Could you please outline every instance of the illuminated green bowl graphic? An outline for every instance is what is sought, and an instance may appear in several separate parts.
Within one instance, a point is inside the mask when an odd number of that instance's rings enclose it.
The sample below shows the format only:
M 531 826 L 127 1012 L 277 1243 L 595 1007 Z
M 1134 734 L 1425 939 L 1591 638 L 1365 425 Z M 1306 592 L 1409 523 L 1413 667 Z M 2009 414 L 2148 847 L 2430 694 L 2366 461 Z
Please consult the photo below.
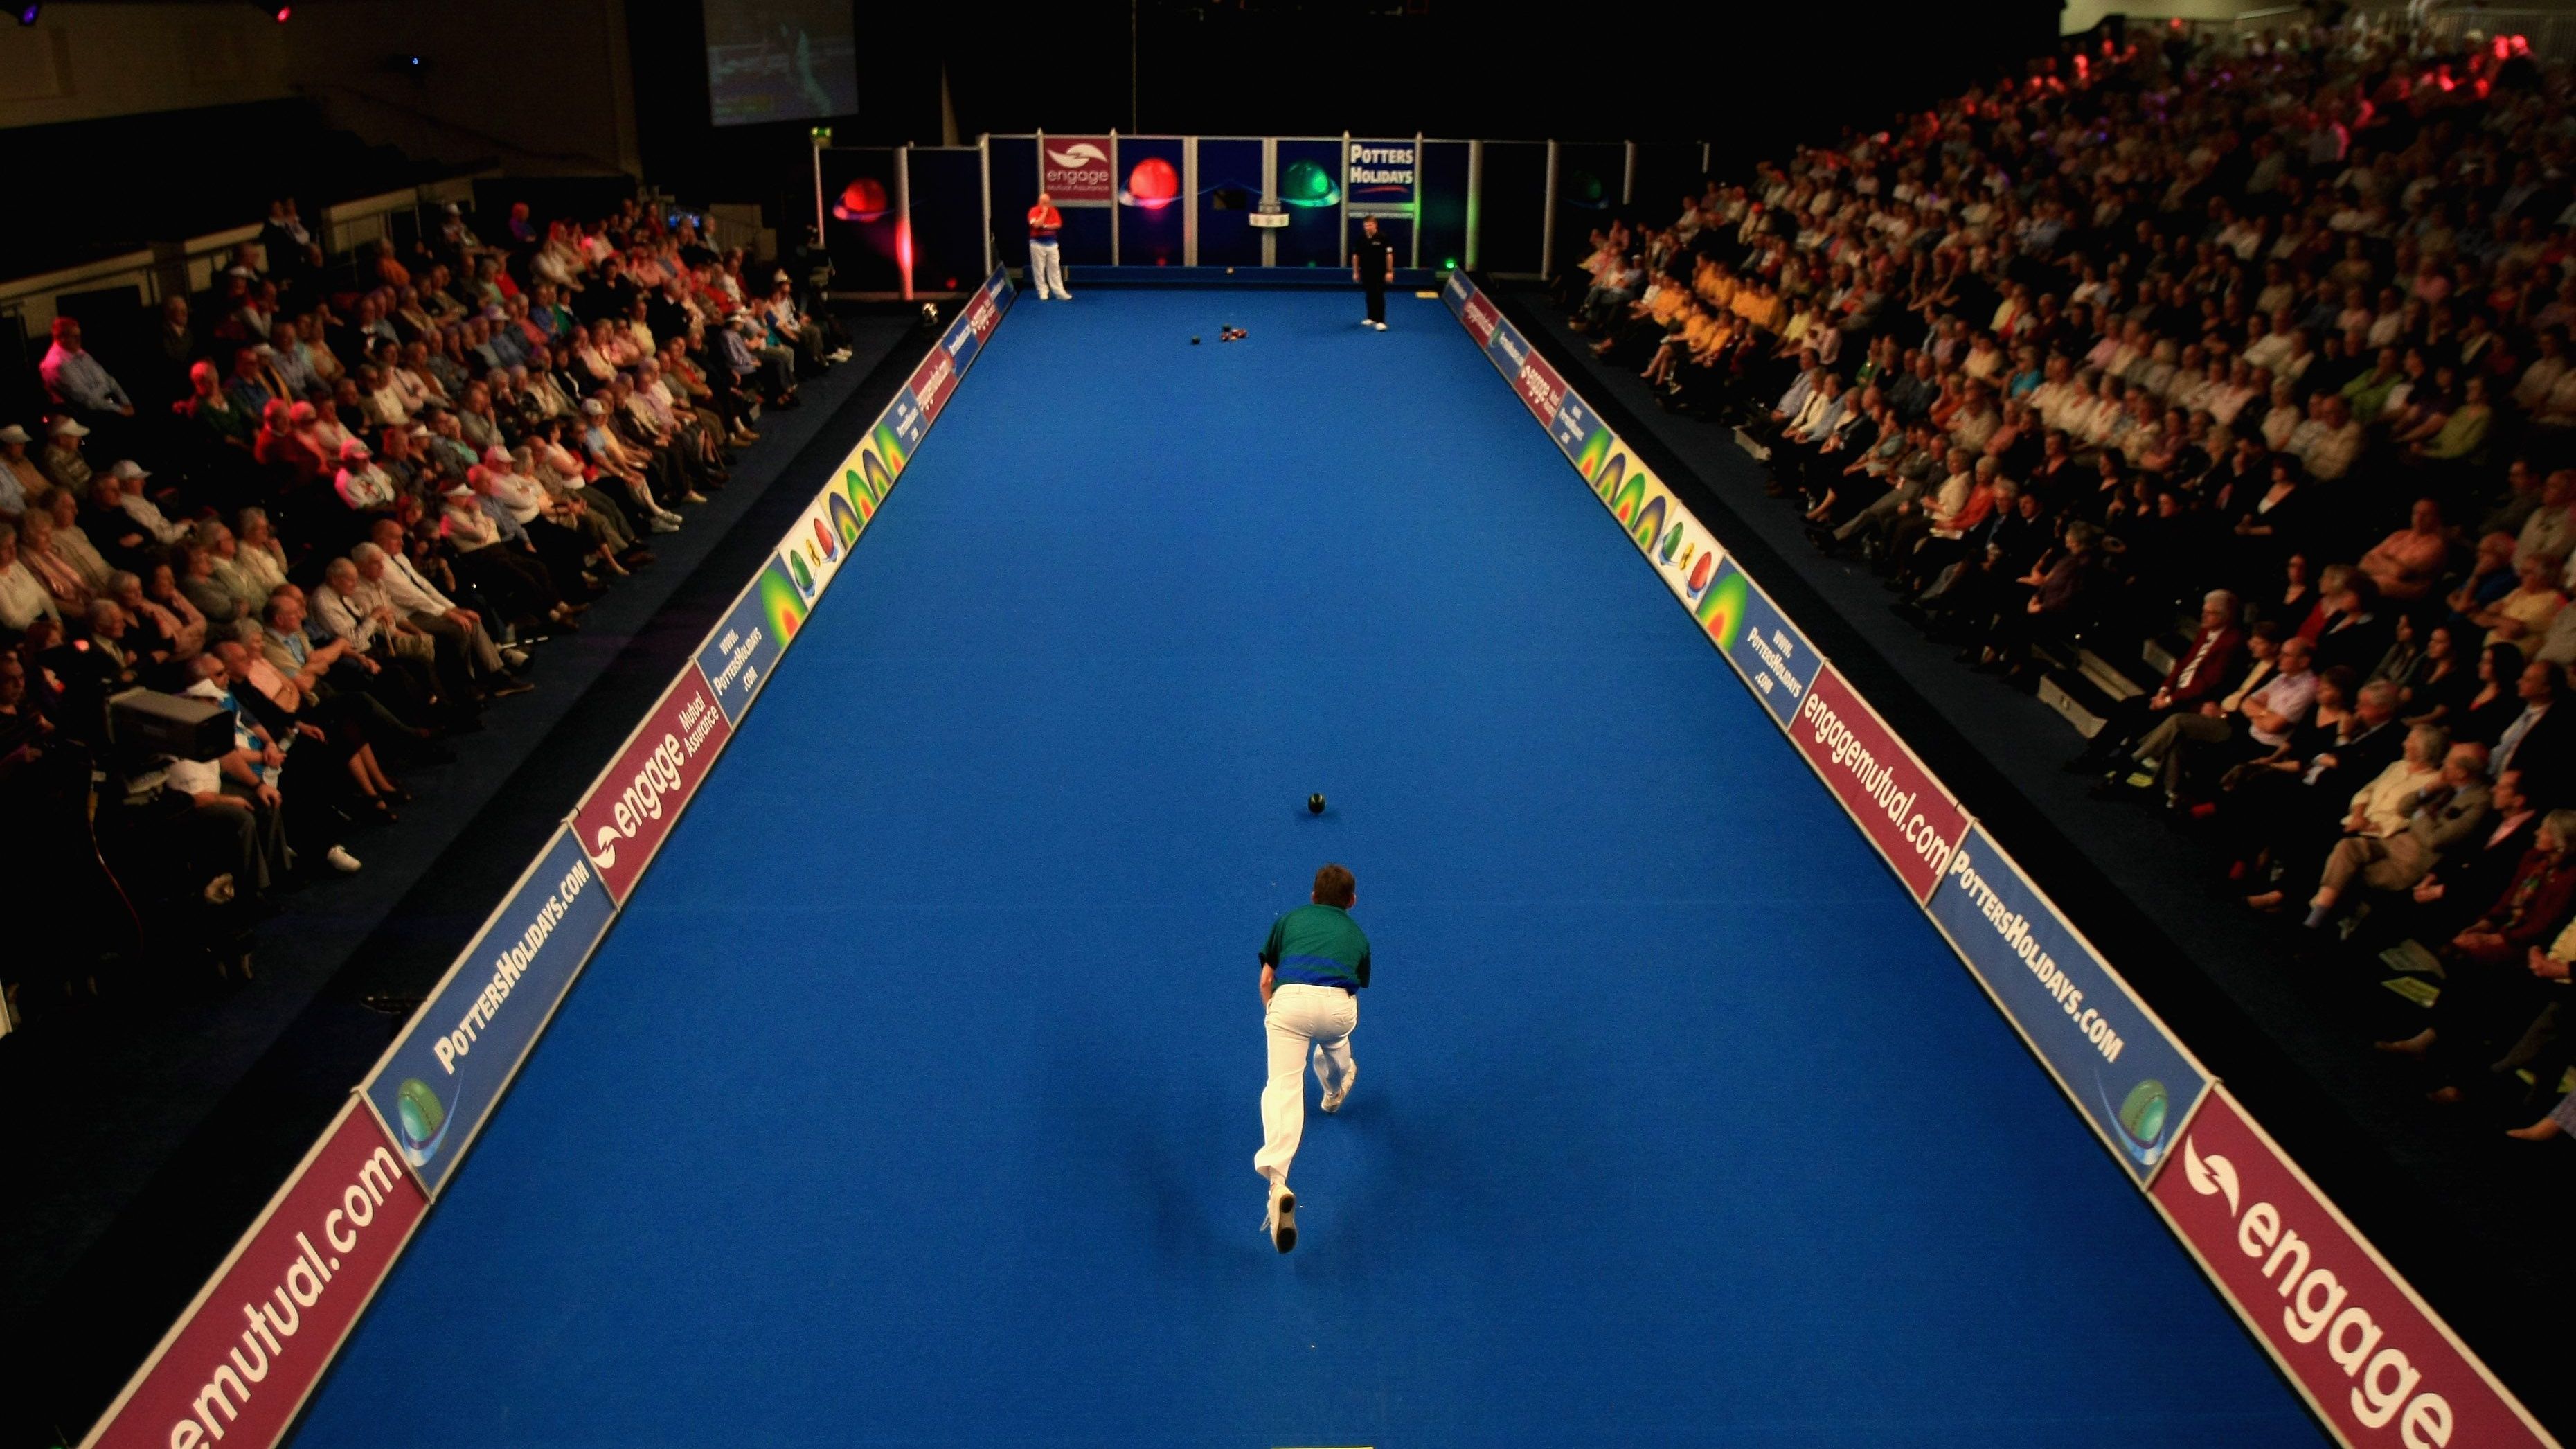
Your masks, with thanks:
M 1332 206 L 1340 201 L 1340 192 L 1330 173 L 1321 164 L 1308 160 L 1300 160 L 1290 164 L 1282 175 L 1280 185 L 1280 200 L 1289 206 L 1308 207 Z
M 2160 1142 L 2165 1130 L 2170 1108 L 2169 1095 L 2163 1083 L 2153 1079 L 2139 1081 L 2130 1091 L 2117 1109 L 2117 1120 L 2135 1143 L 2152 1144 Z
M 396 1127 L 407 1155 L 415 1166 L 426 1163 L 438 1150 L 451 1121 L 447 1108 L 428 1084 L 417 1078 L 403 1080 L 396 1092 Z

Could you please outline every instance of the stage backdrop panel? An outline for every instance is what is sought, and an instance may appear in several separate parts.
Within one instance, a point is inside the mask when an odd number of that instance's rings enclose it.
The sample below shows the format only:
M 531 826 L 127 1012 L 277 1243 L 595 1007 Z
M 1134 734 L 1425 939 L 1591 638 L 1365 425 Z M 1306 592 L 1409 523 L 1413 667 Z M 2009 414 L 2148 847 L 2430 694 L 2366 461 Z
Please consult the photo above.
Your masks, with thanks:
M 1480 195 L 1477 200 L 1480 264 L 1485 271 L 1500 275 L 1537 274 L 1541 269 L 1543 235 L 1546 224 L 1547 146 L 1542 142 L 1485 142 Z
M 1559 271 L 1574 264 L 1588 249 L 1589 232 L 1606 227 L 1619 208 L 1627 152 L 1623 143 L 1568 143 L 1559 144 L 1556 207 L 1550 222 L 1554 228 L 1554 262 Z
M 1200 138 L 1197 142 L 1197 192 L 1193 201 L 1198 210 L 1198 258 L 1200 266 L 1259 266 L 1262 260 L 1261 232 L 1249 220 L 1264 197 L 1263 142 L 1257 138 Z
M 975 148 L 912 148 L 908 154 L 910 173 L 909 194 L 914 286 L 917 291 L 956 292 L 976 287 L 986 272 L 980 152 Z M 1024 225 L 1004 232 L 1004 237 L 1025 236 Z
M 899 227 L 895 209 L 897 154 L 892 148 L 833 147 L 822 150 L 818 157 L 824 202 L 824 241 L 836 269 L 835 288 L 842 291 L 899 292 L 902 282 L 898 258 Z
M 1034 203 L 1038 187 L 1037 143 L 1029 136 L 992 136 L 987 141 L 991 215 L 998 248 L 996 262 L 1006 267 L 1025 268 L 1027 264 L 1025 213 Z
M 1185 142 L 1179 137 L 1120 137 L 1116 141 L 1117 192 L 1114 212 L 1121 265 L 1181 267 L 1186 264 Z
M 1697 196 L 1703 188 L 1702 146 L 1699 142 L 1639 142 L 1636 147 L 1636 161 L 1629 213 L 1661 226 L 1671 225 L 1680 215 L 1680 201 L 1685 195 Z
M 1452 271 L 1466 264 L 1469 206 L 1470 143 L 1462 141 L 1425 141 L 1422 150 L 1418 230 L 1420 235 L 1419 265 Z
M 1275 231 L 1275 264 L 1282 267 L 1331 266 L 1345 263 L 1347 254 L 1340 249 L 1342 182 L 1342 142 L 1338 138 L 1302 140 L 1281 139 L 1276 142 L 1277 173 L 1274 194 L 1285 205 L 1290 224 Z

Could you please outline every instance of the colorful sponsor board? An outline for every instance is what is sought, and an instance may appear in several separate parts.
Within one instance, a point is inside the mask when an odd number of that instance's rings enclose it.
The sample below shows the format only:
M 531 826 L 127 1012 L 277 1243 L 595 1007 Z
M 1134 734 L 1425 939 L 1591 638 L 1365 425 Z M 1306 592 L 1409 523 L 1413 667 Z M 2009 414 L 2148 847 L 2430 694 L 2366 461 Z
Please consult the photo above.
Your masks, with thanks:
M 1927 899 L 1949 865 L 1970 825 L 1961 806 L 1885 723 L 1829 664 L 1818 670 L 1788 730 L 1790 738 L 1919 903 Z
M 676 679 L 615 760 L 594 783 L 573 816 L 573 829 L 614 899 L 622 905 L 730 736 L 730 725 L 694 662 Z
M 572 833 L 562 828 L 464 951 L 361 1088 L 427 1193 L 438 1194 L 605 932 L 615 908 Z
M 857 470 L 859 450 L 853 450 L 833 479 L 814 499 L 780 543 L 772 567 L 782 571 L 793 587 L 792 596 L 810 602 L 826 587 L 857 541 L 881 496 L 864 487 L 851 491 L 841 479 Z M 741 714 L 704 647 L 699 658 L 709 680 L 718 684 L 730 717 L 738 721 Z M 772 632 L 772 643 L 783 649 L 797 620 L 789 620 L 790 633 Z M 758 590 L 769 569 L 746 587 L 746 593 Z
M 1057 205 L 1110 205 L 1116 193 L 1113 138 L 1105 135 L 1062 136 L 1042 134 L 1039 138 L 1040 185 Z
M 2429 1449 L 2453 1444 L 2488 1449 L 2556 1443 L 2223 1088 L 2214 1086 L 2182 1132 L 2176 1159 L 2153 1183 L 2149 1195 L 2247 1325 L 2344 1446 Z
M 281 1440 L 422 1216 L 428 1199 L 404 1170 L 373 1116 L 353 1097 L 84 1441 L 81 1449 L 265 1449 Z
M 1569 447 L 1568 454 L 1604 504 L 1684 606 L 1696 612 L 1718 575 L 1722 554 L 1714 539 L 1646 467 L 1629 456 L 1620 442 L 1568 393 L 1558 408 L 1559 428 L 1590 423 L 1587 439 L 1592 447 Z
M 2138 1182 L 2150 1181 L 2207 1084 L 2208 1076 L 2099 955 L 1978 825 L 1952 850 L 1926 907 L 1936 925 Z
M 1351 217 L 1369 216 L 1411 217 L 1414 213 L 1418 188 L 1418 142 L 1407 140 L 1351 140 L 1346 147 L 1345 212 Z
M 1807 692 L 1824 661 L 1811 644 L 1730 556 L 1720 561 L 1716 576 L 1693 610 L 1704 629 L 1784 729 L 1795 719 Z

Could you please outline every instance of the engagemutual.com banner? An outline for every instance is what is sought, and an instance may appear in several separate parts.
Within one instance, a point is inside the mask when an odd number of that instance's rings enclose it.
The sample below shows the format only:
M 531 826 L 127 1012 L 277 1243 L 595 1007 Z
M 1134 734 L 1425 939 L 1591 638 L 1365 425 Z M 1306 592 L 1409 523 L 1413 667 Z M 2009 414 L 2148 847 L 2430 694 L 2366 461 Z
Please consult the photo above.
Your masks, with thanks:
M 2217 1102 L 2255 1138 L 2261 1133 L 2055 906 L 1689 511 L 1462 272 L 1451 274 L 1441 298 L 1861 829 L 2133 1178 L 2149 1192 L 2247 1321 L 2345 1444 L 2528 1443 L 2529 1416 L 2277 1150 L 2237 1152 L 2249 1164 L 2226 1175 L 2201 1166 L 2187 1179 L 2168 1165 Z M 2343 1290 L 2317 1275 L 2253 1285 L 2255 1275 L 2203 1244 L 2236 1227 L 2258 1265 L 2284 1220 L 2271 1205 L 2240 1206 L 2253 1162 L 2276 1165 L 2389 1286 L 2379 1318 L 2354 1309 L 2341 1318 L 2293 1304 L 2282 1324 L 2264 1292 L 2323 1300 Z M 2425 1323 L 2412 1354 L 2371 1351 L 2401 1301 Z M 2442 1393 L 2416 1392 L 2419 1369 L 2447 1361 Z M 2222 1177 L 2227 1218 L 2204 1230 L 2205 1206 Z M 2453 1424 L 2492 1426 L 2501 1437 L 2450 1438 Z M 2335 1351 L 2301 1357 L 2301 1346 L 2324 1333 Z M 2319 1363 L 2344 1381 L 2320 1384 Z

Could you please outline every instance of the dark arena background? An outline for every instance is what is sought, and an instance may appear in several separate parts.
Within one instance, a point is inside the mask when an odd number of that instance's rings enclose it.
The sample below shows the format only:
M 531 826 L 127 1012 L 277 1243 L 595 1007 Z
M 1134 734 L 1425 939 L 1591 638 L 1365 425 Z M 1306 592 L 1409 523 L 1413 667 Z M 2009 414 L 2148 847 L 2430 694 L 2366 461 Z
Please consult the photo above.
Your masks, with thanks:
M 1635 6 L 1548 16 L 1430 1 L 865 8 L 829 0 L 47 4 L 0 22 L 0 112 L 25 188 L 0 249 L 0 1094 L 13 1152 L 0 1181 L 0 1449 L 645 1444 L 2508 1446 L 2561 1443 L 2576 1051 L 2562 1021 L 2576 941 L 2576 367 L 2576 25 L 2555 9 Z

